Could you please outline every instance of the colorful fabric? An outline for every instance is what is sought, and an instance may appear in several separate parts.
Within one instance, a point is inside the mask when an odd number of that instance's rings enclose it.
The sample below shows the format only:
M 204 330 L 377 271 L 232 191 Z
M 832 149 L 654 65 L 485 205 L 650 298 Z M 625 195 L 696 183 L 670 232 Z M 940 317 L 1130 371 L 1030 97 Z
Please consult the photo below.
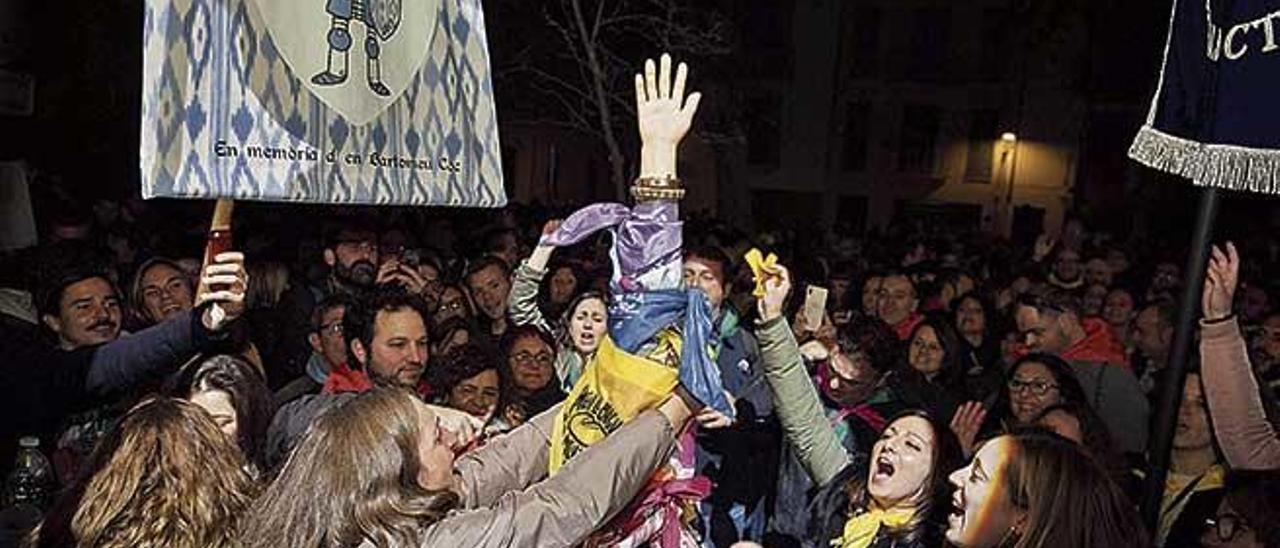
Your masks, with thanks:
M 765 282 L 770 275 L 778 273 L 777 256 L 770 252 L 766 257 L 759 249 L 753 248 L 746 253 L 744 258 L 753 275 L 755 286 L 753 290 L 753 296 L 757 298 L 762 298 L 766 295 Z
M 882 526 L 892 529 L 898 529 L 907 526 L 915 513 L 911 510 L 905 509 L 882 510 L 877 507 L 858 515 L 850 517 L 846 522 L 841 538 L 832 540 L 831 545 L 843 548 L 865 548 L 871 544 Z
M 566 399 L 554 423 L 549 461 L 550 472 L 554 474 L 568 461 L 591 445 L 601 440 L 643 411 L 657 405 L 670 394 L 677 384 L 678 371 L 668 364 L 631 354 L 615 345 L 611 337 L 607 335 L 602 341 L 591 363 Z M 659 345 L 678 355 L 680 340 L 669 332 L 660 337 Z
M 708 478 L 696 475 L 693 464 L 695 440 L 690 429 L 678 439 L 679 451 L 663 469 L 657 472 L 640 494 L 608 524 L 583 544 L 588 547 L 628 548 L 646 546 L 661 548 L 694 548 L 700 545 L 691 525 L 695 521 L 697 503 L 709 495 L 713 484 Z
M 594 204 L 580 209 L 565 219 L 555 232 L 542 238 L 542 243 L 558 247 L 575 244 L 601 230 L 609 229 L 614 238 L 612 257 L 614 268 L 611 287 L 614 292 L 628 292 L 678 289 L 681 285 L 680 268 L 682 260 L 682 224 L 678 218 L 678 209 L 674 202 L 642 202 L 631 208 L 615 203 Z
M 737 415 L 726 397 L 720 370 L 714 358 L 720 346 L 720 339 L 715 336 L 710 305 L 702 291 L 692 289 L 685 291 L 660 291 L 616 294 L 609 308 L 609 332 L 620 348 L 632 353 L 639 352 L 644 344 L 664 329 L 680 325 L 683 351 L 680 355 L 679 381 L 685 390 L 705 405 L 731 418 Z

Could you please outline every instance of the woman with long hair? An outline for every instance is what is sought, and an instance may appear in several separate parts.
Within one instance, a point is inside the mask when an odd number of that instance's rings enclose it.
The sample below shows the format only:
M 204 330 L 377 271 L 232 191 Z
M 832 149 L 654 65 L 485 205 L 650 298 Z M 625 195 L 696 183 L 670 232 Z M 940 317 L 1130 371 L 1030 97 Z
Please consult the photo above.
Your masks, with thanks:
M 1011 366 L 1005 377 L 1005 389 L 999 392 L 993 412 L 988 417 L 999 422 L 995 425 L 1007 431 L 1020 426 L 1030 426 L 1050 406 L 1068 402 L 1088 407 L 1088 400 L 1070 365 L 1056 355 L 1040 353 L 1031 353 L 1020 358 Z
M 548 333 L 553 333 L 557 341 L 555 369 L 562 390 L 568 393 L 581 375 L 584 368 L 594 354 L 605 334 L 608 320 L 607 300 L 604 294 L 591 291 L 575 294 L 561 304 L 563 311 L 557 324 L 553 325 L 545 318 L 539 306 L 539 288 L 549 271 L 547 265 L 556 247 L 540 242 L 528 258 L 515 269 L 508 312 L 516 325 L 532 325 Z M 552 220 L 543 227 L 543 235 L 550 235 L 559 227 L 560 221 Z M 583 285 L 580 279 L 575 278 L 577 287 Z
M 676 437 L 693 413 L 684 396 L 672 396 L 656 410 L 644 412 L 605 439 L 588 448 L 555 475 L 547 479 L 550 432 L 559 408 L 548 411 L 508 434 L 491 439 L 487 445 L 454 460 L 455 438 L 437 425 L 436 416 L 418 399 L 402 389 L 375 387 L 321 416 L 296 448 L 274 482 L 254 504 L 240 533 L 244 548 L 299 546 L 319 548 L 356 547 L 463 546 L 472 547 L 577 545 L 624 506 L 672 454 Z
M 151 398 L 130 409 L 100 443 L 80 478 L 67 488 L 32 535 L 32 546 L 45 547 L 87 546 L 98 548 L 127 547 L 185 548 L 233 547 L 237 522 L 250 503 L 254 490 L 243 459 L 230 438 L 221 432 L 205 411 L 188 401 L 170 398 Z
M 982 401 L 1000 390 L 1004 372 L 1001 358 L 1000 331 L 997 326 L 1000 319 L 996 313 L 994 304 L 982 294 L 971 291 L 956 298 L 951 304 L 951 315 L 953 323 L 961 339 L 963 365 L 966 373 L 965 383 L 971 398 Z
M 834 543 L 847 548 L 865 548 L 871 546 L 936 546 L 942 541 L 937 509 L 945 506 L 946 475 L 961 459 L 958 443 L 950 431 L 922 411 L 909 411 L 890 419 L 866 458 L 854 458 L 845 449 L 821 409 L 820 399 L 806 372 L 800 352 L 782 311 L 791 286 L 787 269 L 781 267 L 765 281 L 765 295 L 759 302 L 761 323 L 758 330 L 765 379 L 769 383 L 786 438 L 819 490 L 812 502 L 809 537 L 822 545 Z
M 890 374 L 887 381 L 898 398 L 909 408 L 929 409 L 934 416 L 945 419 L 952 416 L 961 403 L 968 397 L 965 385 L 965 375 L 960 337 L 944 316 L 930 313 L 916 326 L 908 340 L 906 358 Z
M 193 308 L 195 297 L 195 291 L 191 281 L 178 263 L 162 257 L 155 257 L 144 262 L 135 273 L 130 289 L 130 302 L 135 319 L 139 322 L 139 327 L 146 327 L 157 324 L 170 317 Z
M 1042 548 L 1046 547 L 1105 548 L 1116 546 L 1147 546 L 1147 535 L 1140 522 L 1135 508 L 1102 468 L 1073 442 L 1041 429 L 1021 429 L 985 442 L 968 465 L 951 474 L 950 481 L 954 487 L 953 506 L 946 534 L 947 542 L 962 548 Z
M 216 425 L 237 445 L 255 473 L 265 470 L 265 442 L 267 431 L 275 411 L 271 395 L 261 374 L 256 368 L 238 356 L 221 354 L 193 359 L 168 381 L 162 391 L 167 395 L 187 400 L 202 408 L 213 418 Z

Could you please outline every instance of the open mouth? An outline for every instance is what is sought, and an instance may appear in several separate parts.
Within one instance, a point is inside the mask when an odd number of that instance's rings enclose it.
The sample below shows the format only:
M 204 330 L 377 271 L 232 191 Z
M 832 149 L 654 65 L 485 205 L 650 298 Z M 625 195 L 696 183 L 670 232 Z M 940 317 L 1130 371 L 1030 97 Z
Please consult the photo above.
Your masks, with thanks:
M 964 504 L 961 492 L 958 489 L 951 502 L 952 506 L 948 518 L 949 529 L 953 531 L 958 531 L 963 527 L 964 521 Z
M 873 480 L 885 480 L 889 479 L 894 475 L 896 468 L 894 464 L 885 456 L 879 456 L 873 464 L 874 468 Z

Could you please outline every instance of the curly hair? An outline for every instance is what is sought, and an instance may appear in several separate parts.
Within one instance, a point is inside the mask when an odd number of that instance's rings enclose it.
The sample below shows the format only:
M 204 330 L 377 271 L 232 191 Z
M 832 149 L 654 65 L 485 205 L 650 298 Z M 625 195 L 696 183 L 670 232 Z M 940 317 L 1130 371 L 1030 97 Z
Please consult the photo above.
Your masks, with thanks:
M 418 545 L 420 532 L 459 504 L 458 495 L 448 490 L 435 491 L 423 488 L 417 481 L 421 466 L 418 454 L 420 403 L 408 390 L 381 386 L 357 396 L 317 419 L 280 471 L 277 478 L 251 508 L 238 538 L 245 548 L 291 546 L 330 548 L 353 546 L 367 540 L 378 546 L 399 546 Z
M 447 394 L 463 381 L 489 370 L 497 371 L 500 367 L 502 360 L 489 346 L 470 342 L 454 348 L 442 355 L 436 356 L 432 364 L 428 369 L 427 374 L 428 383 L 442 394 Z
M 255 490 L 239 452 L 202 409 L 184 400 L 152 397 L 131 409 L 102 441 L 90 459 L 86 472 L 63 494 L 33 536 L 33 546 L 57 546 L 202 548 L 234 546 L 234 533 L 237 522 L 251 502 Z

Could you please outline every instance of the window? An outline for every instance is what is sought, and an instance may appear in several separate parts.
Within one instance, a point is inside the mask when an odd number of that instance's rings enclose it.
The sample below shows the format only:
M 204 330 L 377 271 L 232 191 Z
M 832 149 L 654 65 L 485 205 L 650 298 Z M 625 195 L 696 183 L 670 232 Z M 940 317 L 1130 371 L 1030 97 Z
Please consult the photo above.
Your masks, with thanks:
M 846 109 L 842 131 L 842 167 L 844 171 L 862 171 L 866 169 L 867 164 L 870 104 L 863 102 L 851 102 L 846 105 Z
M 747 127 L 748 163 L 755 165 L 777 166 L 780 160 L 781 100 L 776 94 L 752 97 L 747 102 Z
M 990 109 L 975 110 L 970 113 L 965 181 L 990 183 L 992 176 L 992 165 L 994 150 L 994 142 L 997 137 L 998 115 L 997 111 Z
M 900 171 L 923 173 L 932 173 L 935 168 L 936 143 L 940 124 L 940 112 L 938 107 L 922 105 L 906 105 L 903 110 L 902 122 L 900 131 L 897 164 Z

